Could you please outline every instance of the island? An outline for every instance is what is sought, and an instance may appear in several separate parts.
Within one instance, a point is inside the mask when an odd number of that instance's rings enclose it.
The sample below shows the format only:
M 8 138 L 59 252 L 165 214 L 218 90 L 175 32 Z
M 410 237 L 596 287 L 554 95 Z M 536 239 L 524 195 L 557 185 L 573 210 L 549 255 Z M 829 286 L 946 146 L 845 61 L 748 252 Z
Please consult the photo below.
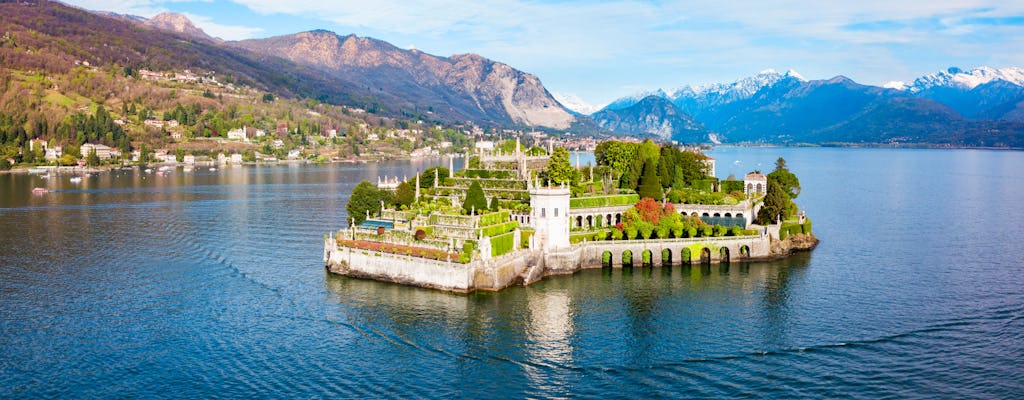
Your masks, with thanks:
M 811 250 L 819 243 L 811 230 L 811 221 L 793 200 L 800 194 L 799 181 L 780 156 L 772 173 L 750 172 L 740 180 L 732 176 L 724 180 L 715 179 L 715 160 L 697 150 L 646 141 L 605 141 L 594 149 L 596 165 L 571 164 L 571 153 L 562 147 L 524 148 L 517 139 L 500 142 L 477 142 L 473 153 L 465 154 L 463 169 L 454 172 L 454 158 L 449 158 L 449 167 L 432 167 L 410 178 L 380 177 L 376 184 L 364 180 L 353 191 L 348 204 L 349 227 L 324 236 L 324 262 L 328 273 L 462 293 L 499 290 L 514 285 L 529 285 L 547 276 L 571 274 L 586 268 L 670 267 L 770 260 L 787 257 L 794 252 Z

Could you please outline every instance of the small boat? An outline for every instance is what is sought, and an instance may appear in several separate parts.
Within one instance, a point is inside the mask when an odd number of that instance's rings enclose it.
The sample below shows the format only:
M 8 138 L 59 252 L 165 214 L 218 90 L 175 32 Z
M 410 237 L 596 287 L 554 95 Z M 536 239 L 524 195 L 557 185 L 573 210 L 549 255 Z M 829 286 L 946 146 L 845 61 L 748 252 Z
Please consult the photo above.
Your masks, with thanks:
M 208 170 L 212 172 L 217 171 L 217 168 L 213 167 L 210 167 Z
M 44 194 L 48 192 L 48 189 L 40 187 L 35 187 L 32 191 L 33 194 Z
M 148 168 L 147 168 L 143 171 L 148 174 L 152 172 L 152 169 Z
M 75 176 L 70 178 L 70 182 L 73 183 L 77 183 L 81 182 L 82 178 L 79 176 Z

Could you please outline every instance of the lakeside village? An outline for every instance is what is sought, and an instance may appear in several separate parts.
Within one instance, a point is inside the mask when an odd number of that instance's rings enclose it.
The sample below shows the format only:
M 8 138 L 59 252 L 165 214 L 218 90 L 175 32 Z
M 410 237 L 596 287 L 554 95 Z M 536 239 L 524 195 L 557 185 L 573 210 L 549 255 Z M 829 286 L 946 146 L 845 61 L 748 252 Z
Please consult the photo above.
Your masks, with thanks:
M 500 290 L 511 285 L 527 285 L 550 275 L 570 274 L 585 268 L 669 267 L 777 259 L 816 247 L 818 241 L 811 232 L 811 222 L 793 201 L 800 193 L 799 181 L 780 157 L 770 174 L 753 171 L 742 178 L 715 179 L 715 160 L 698 152 L 650 142 L 605 141 L 594 148 L 597 165 L 572 165 L 567 149 L 549 145 L 547 150 L 521 147 L 518 139 L 490 146 L 478 146 L 474 154 L 466 154 L 464 168 L 455 173 L 453 157 L 447 167 L 432 167 L 406 180 L 381 176 L 376 184 L 364 180 L 353 191 L 347 206 L 349 227 L 324 236 L 324 262 L 329 273 L 463 293 Z
M 11 82 L 6 98 L 14 99 L 0 110 L 0 172 L 64 173 L 79 174 L 117 168 L 155 164 L 186 167 L 275 163 L 339 162 L 358 163 L 391 159 L 437 157 L 463 153 L 475 143 L 516 136 L 533 145 L 554 139 L 570 150 L 592 150 L 599 139 L 566 133 L 551 137 L 548 132 L 483 127 L 470 123 L 445 124 L 431 120 L 432 112 L 392 117 L 377 113 L 375 107 L 362 108 L 322 103 L 317 101 L 280 98 L 233 80 L 229 75 L 209 73 L 196 74 L 188 70 L 159 72 L 143 69 L 98 68 L 82 60 L 67 74 L 38 71 L 16 71 L 6 78 Z

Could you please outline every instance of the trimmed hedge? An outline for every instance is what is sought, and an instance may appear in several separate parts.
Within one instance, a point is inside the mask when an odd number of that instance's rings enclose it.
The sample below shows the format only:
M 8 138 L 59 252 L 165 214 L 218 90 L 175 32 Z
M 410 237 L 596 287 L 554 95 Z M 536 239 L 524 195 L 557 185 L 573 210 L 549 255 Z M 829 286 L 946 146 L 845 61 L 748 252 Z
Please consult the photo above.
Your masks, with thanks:
M 482 227 L 508 222 L 509 222 L 509 211 L 499 211 L 481 215 L 479 218 L 479 226 Z
M 505 223 L 488 226 L 480 229 L 480 233 L 484 236 L 492 237 L 507 233 L 515 229 L 518 225 L 518 221 L 510 221 Z
M 529 239 L 533 236 L 534 232 L 533 230 L 521 230 L 520 247 L 521 248 L 529 248 Z
M 744 183 L 742 180 L 722 180 L 721 183 L 721 191 L 725 193 L 730 193 L 736 191 L 745 192 Z
M 693 188 L 702 191 L 709 192 L 713 192 L 714 183 L 717 182 L 717 179 L 703 179 L 699 180 L 695 180 L 692 185 Z
M 789 223 L 785 223 L 781 226 L 779 236 L 780 240 L 784 240 L 789 236 L 799 234 L 810 234 L 812 226 L 811 227 L 811 222 L 808 218 L 804 224 Z
M 624 195 L 619 195 L 572 198 L 570 200 L 570 208 L 583 208 L 600 207 L 626 205 L 632 205 L 639 201 L 639 196 L 635 194 L 628 194 Z
M 466 241 L 464 243 L 462 252 L 459 255 L 459 263 L 469 263 L 472 259 L 473 252 L 475 251 L 477 242 L 473 241 Z
M 512 251 L 514 247 L 514 232 L 511 232 L 496 236 L 490 238 L 491 248 L 491 255 L 494 257 L 502 255 Z

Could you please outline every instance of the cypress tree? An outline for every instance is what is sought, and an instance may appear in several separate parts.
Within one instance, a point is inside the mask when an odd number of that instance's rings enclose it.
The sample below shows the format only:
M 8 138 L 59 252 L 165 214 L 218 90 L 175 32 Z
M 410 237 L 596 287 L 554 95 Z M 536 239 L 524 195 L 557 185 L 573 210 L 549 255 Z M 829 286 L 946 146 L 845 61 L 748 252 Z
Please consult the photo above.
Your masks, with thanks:
M 480 213 L 487 209 L 487 201 L 481 185 L 478 181 L 473 181 L 468 190 L 464 201 L 462 207 L 468 215 L 473 212 Z
M 662 196 L 662 186 L 655 167 L 653 161 L 647 160 L 643 166 L 643 171 L 640 178 L 638 193 L 641 198 L 647 197 L 660 200 Z

